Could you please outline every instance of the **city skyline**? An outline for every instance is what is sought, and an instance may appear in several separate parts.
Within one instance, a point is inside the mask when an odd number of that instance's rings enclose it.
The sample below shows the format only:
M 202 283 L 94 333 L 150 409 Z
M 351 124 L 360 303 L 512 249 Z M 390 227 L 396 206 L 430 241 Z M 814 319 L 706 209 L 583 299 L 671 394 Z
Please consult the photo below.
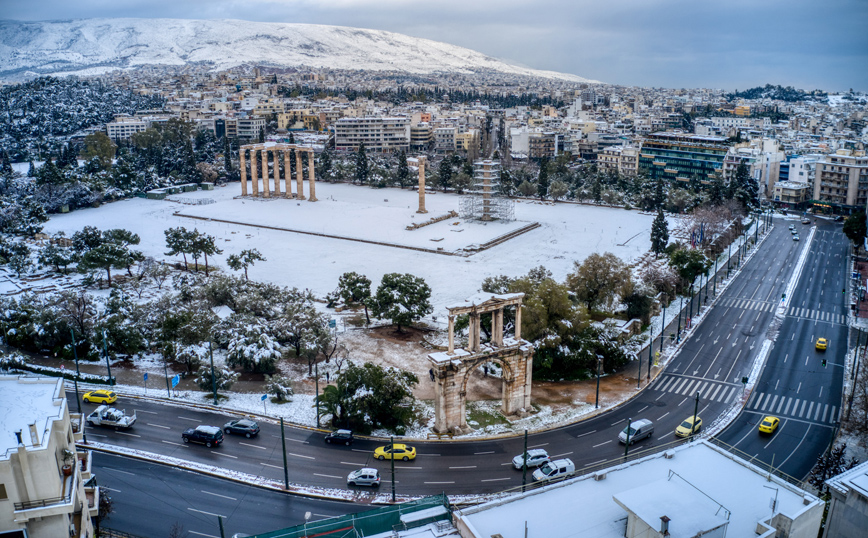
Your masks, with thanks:
M 574 74 L 612 84 L 677 88 L 700 87 L 742 89 L 771 83 L 811 90 L 839 91 L 868 89 L 868 71 L 853 66 L 868 65 L 868 35 L 859 27 L 868 15 L 868 4 L 854 0 L 838 0 L 828 3 L 770 1 L 760 5 L 742 0 L 685 5 L 675 0 L 638 1 L 626 0 L 612 6 L 583 1 L 543 0 L 532 5 L 525 0 L 465 4 L 449 0 L 418 5 L 404 0 L 339 0 L 327 4 L 306 0 L 258 0 L 242 3 L 229 0 L 176 2 L 135 0 L 121 4 L 99 0 L 88 0 L 72 4 L 48 0 L 37 5 L 21 2 L 3 2 L 6 18 L 18 20 L 48 20 L 109 17 L 211 19 L 221 18 L 257 21 L 322 24 L 386 30 L 466 47 L 523 66 Z

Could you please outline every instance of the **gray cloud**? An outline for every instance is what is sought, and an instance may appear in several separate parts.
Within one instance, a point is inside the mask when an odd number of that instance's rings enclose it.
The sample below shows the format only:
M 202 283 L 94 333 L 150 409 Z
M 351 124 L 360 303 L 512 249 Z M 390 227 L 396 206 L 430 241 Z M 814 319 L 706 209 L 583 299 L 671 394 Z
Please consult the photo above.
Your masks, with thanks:
M 868 17 L 868 3 L 863 0 L 728 0 L 613 0 L 606 2 L 583 0 L 478 0 L 474 2 L 447 0 L 422 3 L 410 0 L 333 0 L 329 2 L 310 0 L 201 0 L 171 1 L 43 0 L 36 2 L 1 0 L 0 5 L 5 18 L 27 20 L 109 17 L 229 18 L 259 21 L 328 24 L 380 29 L 451 43 L 535 68 L 566 72 L 613 83 L 642 86 L 743 88 L 768 83 L 829 90 L 868 89 L 868 35 L 863 26 Z

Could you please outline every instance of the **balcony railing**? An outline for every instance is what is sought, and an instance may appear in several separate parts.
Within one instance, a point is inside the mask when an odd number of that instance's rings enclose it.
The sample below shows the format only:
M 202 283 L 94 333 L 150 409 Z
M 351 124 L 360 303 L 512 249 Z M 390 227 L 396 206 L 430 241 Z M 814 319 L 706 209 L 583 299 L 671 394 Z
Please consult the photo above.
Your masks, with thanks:
M 49 507 L 50 506 L 69 503 L 71 500 L 72 489 L 66 496 L 34 500 L 32 501 L 18 502 L 14 503 L 14 510 L 16 511 L 37 508 Z

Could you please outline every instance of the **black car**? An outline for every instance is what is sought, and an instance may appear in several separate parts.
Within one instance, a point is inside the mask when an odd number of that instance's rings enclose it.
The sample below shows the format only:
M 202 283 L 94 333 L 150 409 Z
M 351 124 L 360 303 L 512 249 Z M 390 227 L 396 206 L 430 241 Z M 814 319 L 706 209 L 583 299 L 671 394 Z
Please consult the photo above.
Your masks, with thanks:
M 241 419 L 239 420 L 234 420 L 224 424 L 223 431 L 227 434 L 233 434 L 242 435 L 249 438 L 257 436 L 260 431 L 259 425 L 254 421 L 247 419 Z
M 354 439 L 352 430 L 340 429 L 335 431 L 328 434 L 325 438 L 325 443 L 337 443 L 347 445 L 351 445 Z
M 208 447 L 219 446 L 224 439 L 223 432 L 219 427 L 205 425 L 201 425 L 194 428 L 190 428 L 183 432 L 182 437 L 184 443 L 194 442 L 206 445 Z

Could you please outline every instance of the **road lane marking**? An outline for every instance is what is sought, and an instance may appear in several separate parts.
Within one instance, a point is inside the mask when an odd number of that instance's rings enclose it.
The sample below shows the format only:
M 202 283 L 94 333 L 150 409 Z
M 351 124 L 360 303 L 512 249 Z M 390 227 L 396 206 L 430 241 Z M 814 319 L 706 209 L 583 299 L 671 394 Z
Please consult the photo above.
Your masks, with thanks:
M 374 451 L 369 450 L 365 450 L 353 448 L 351 450 L 353 451 L 367 453 L 371 453 Z
M 156 412 L 138 409 L 134 407 L 134 411 L 137 413 L 142 413 L 153 414 L 157 415 L 158 413 Z
M 797 452 L 799 448 L 804 441 L 808 436 L 809 432 L 812 425 L 810 423 L 806 430 L 804 435 L 797 445 L 778 467 L 779 468 L 783 466 L 790 457 Z
M 666 413 L 657 419 L 658 421 L 663 419 L 663 418 L 669 414 L 669 412 Z
M 240 445 L 242 445 L 259 449 L 266 450 L 267 450 L 267 448 L 262 446 L 254 445 L 242 442 L 239 442 Z
M 116 489 L 105 486 L 101 486 L 103 489 L 114 492 L 119 493 L 121 493 L 121 490 Z
M 193 418 L 179 416 L 176 418 L 179 418 L 185 420 L 197 422 L 201 422 L 201 420 Z
M 235 459 L 238 459 L 238 457 L 233 455 L 225 454 L 218 452 L 217 454 L 221 456 L 228 457 Z
M 550 457 L 553 459 L 562 457 L 567 456 L 573 454 L 572 450 L 571 452 L 564 453 L 552 456 Z
M 417 456 L 436 456 L 438 457 L 442 455 L 440 454 L 434 454 L 422 453 L 418 453 Z
M 596 432 L 598 430 L 592 430 L 594 431 L 587 432 L 576 436 L 576 438 L 579 438 L 584 436 L 589 435 Z
M 283 467 L 261 462 L 260 465 L 266 466 L 278 469 L 283 469 Z
M 295 442 L 305 444 L 309 443 L 307 442 L 309 441 L 294 439 L 290 438 L 286 438 L 286 441 Z M 272 437 L 280 439 L 282 437 L 280 436 L 271 434 Z
M 530 446 L 528 447 L 529 449 L 541 447 L 546 446 L 550 443 L 542 443 L 544 444 L 539 444 Z
M 160 441 L 163 443 L 168 444 L 176 446 L 182 446 L 180 447 L 187 446 L 184 444 L 176 443 L 168 441 L 162 440 Z
M 204 490 L 199 490 L 203 493 L 218 497 L 235 501 L 239 500 L 236 498 L 224 495 L 211 492 Z
M 190 530 L 189 533 L 208 538 L 220 538 L 218 537 L 213 535 L 202 533 L 195 531 Z
M 450 466 L 449 469 L 474 469 L 478 467 L 474 465 L 475 466 Z
M 492 454 L 495 452 L 493 451 L 486 451 L 484 452 L 475 452 L 474 455 L 479 455 Z
M 102 468 L 111 471 L 117 472 L 133 476 L 138 476 L 134 473 L 114 468 L 106 467 Z
M 146 423 L 147 425 L 164 429 L 171 429 L 170 427 L 156 424 L 150 423 Z
M 604 459 L 602 460 L 601 460 L 589 463 L 584 465 L 583 467 L 586 467 L 594 465 L 608 461 L 609 460 Z
M 456 482 L 452 481 L 436 481 L 434 482 L 422 482 L 425 484 L 434 485 L 453 484 Z
M 195 509 L 190 507 L 187 508 L 188 511 L 192 511 L 204 514 L 216 517 L 221 517 L 225 519 L 225 516 L 213 513 Z M 196 533 L 199 534 L 201 533 Z M 206 536 L 208 535 L 203 535 Z
M 508 478 L 487 479 L 481 480 L 481 482 L 491 482 L 500 481 L 511 480 L 511 478 L 507 477 Z
M 137 437 L 141 437 L 140 435 L 124 432 L 120 431 L 116 431 L 115 433 L 128 436 Z
M 292 453 L 286 453 L 289 455 L 302 458 L 313 460 L 315 459 L 314 457 L 303 455 Z
M 313 473 L 314 476 L 326 477 L 329 478 L 341 479 L 344 478 L 340 476 L 321 474 L 317 473 Z
M 612 442 L 612 440 L 609 440 L 602 443 L 595 445 L 593 445 L 593 448 L 596 448 Z

